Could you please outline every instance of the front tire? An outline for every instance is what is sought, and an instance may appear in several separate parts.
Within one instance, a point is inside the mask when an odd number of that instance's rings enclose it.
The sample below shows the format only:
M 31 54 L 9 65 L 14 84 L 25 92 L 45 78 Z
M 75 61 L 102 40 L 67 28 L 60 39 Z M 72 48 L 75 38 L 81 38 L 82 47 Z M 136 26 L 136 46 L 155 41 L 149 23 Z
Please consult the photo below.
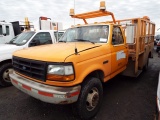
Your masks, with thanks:
M 11 86 L 12 85 L 10 80 L 9 73 L 13 68 L 12 67 L 12 63 L 6 63 L 1 66 L 0 67 L 0 85 L 3 86 Z
M 89 77 L 91 78 L 89 78 L 85 81 L 84 82 L 82 85 L 81 92 L 79 96 L 78 101 L 74 104 L 73 109 L 74 111 L 72 112 L 76 113 L 76 115 L 80 118 L 84 120 L 87 120 L 92 118 L 96 115 L 100 108 L 102 102 L 103 96 L 103 89 L 101 81 L 97 78 Z

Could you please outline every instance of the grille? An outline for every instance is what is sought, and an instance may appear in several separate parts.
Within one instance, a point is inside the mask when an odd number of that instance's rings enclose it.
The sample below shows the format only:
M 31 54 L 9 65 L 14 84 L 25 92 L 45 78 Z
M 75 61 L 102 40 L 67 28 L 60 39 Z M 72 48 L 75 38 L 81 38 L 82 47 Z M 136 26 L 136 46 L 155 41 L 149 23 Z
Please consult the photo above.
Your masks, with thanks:
M 38 61 L 27 59 L 17 57 L 13 57 L 13 66 L 14 70 L 21 74 L 25 75 L 32 78 L 42 81 L 45 81 L 46 79 L 46 64 L 47 66 L 46 62 Z

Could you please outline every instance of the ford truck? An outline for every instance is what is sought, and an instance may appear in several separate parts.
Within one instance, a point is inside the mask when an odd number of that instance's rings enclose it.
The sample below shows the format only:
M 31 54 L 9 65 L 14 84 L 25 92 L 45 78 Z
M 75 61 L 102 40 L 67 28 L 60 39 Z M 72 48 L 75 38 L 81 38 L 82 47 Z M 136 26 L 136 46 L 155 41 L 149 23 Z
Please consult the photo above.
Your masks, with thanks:
M 18 51 L 13 53 L 13 66 L 14 70 L 9 74 L 13 85 L 20 90 L 29 95 L 40 100 L 48 103 L 59 104 L 69 104 L 73 103 L 73 111 L 75 115 L 82 119 L 90 119 L 96 115 L 100 108 L 103 98 L 103 88 L 102 84 L 106 82 L 115 76 L 119 74 L 127 75 L 128 76 L 137 77 L 143 70 L 147 70 L 148 67 L 149 59 L 153 57 L 152 54 L 154 44 L 155 24 L 150 21 L 149 17 L 145 16 L 141 18 L 136 18 L 120 20 L 116 20 L 113 13 L 105 10 L 105 2 L 101 1 L 99 10 L 85 13 L 77 14 L 74 13 L 74 9 L 70 9 L 70 16 L 73 18 L 82 19 L 84 22 L 84 24 L 73 25 L 71 28 L 67 29 L 64 35 L 60 38 L 59 43 L 31 48 Z M 88 23 L 87 19 L 91 18 L 102 17 L 103 16 L 111 16 L 112 20 L 110 21 Z

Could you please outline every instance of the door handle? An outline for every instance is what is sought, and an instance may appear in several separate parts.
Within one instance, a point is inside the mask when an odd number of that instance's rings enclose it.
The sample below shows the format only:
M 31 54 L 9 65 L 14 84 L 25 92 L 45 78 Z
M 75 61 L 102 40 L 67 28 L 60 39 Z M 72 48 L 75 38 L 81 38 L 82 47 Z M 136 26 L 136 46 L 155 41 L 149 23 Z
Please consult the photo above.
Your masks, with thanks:
M 102 63 L 104 64 L 108 63 L 108 60 L 107 60 Z

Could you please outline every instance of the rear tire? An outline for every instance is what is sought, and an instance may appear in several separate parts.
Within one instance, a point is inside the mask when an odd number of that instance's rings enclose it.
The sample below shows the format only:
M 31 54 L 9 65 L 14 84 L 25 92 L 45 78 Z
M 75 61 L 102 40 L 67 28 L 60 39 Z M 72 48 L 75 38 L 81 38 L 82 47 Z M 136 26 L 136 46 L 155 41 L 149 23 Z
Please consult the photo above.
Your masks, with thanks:
M 159 51 L 157 48 L 156 50 L 157 54 Z
M 85 81 L 84 82 L 82 85 L 81 92 L 79 96 L 78 100 L 73 106 L 73 113 L 79 118 L 84 119 L 82 120 L 87 120 L 92 118 L 96 115 L 100 108 L 102 102 L 103 96 L 103 89 L 101 81 L 97 78 L 89 77 L 91 78 L 89 78 Z
M 12 63 L 6 63 L 1 66 L 0 67 L 0 85 L 2 86 L 6 86 L 4 87 L 8 86 L 11 86 L 12 84 L 10 80 L 9 74 L 9 70 L 10 72 L 13 68 L 12 67 Z
M 144 71 L 147 71 L 148 70 L 149 62 L 149 58 L 147 58 L 147 62 L 143 68 Z

